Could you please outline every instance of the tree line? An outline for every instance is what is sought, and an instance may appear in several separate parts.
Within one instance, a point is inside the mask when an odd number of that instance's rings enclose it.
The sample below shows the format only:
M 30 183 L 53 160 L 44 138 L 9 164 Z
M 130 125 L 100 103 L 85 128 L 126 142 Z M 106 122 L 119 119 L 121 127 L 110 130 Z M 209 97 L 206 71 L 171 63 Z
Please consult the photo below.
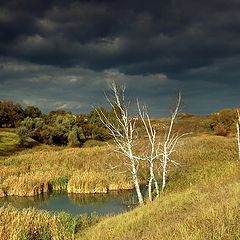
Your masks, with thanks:
M 27 137 L 30 137 L 38 142 L 46 144 L 77 146 L 81 146 L 87 139 L 91 139 L 104 141 L 110 138 L 110 136 L 106 128 L 100 119 L 97 110 L 92 110 L 89 114 L 81 113 L 75 115 L 70 112 L 62 110 L 55 110 L 51 111 L 47 114 L 44 114 L 37 106 L 28 106 L 24 109 L 21 105 L 10 100 L 0 101 L 0 128 L 17 128 L 17 132 L 20 138 L 20 144 L 25 144 Z M 108 111 L 101 107 L 98 108 L 104 111 L 111 119 L 112 111 Z

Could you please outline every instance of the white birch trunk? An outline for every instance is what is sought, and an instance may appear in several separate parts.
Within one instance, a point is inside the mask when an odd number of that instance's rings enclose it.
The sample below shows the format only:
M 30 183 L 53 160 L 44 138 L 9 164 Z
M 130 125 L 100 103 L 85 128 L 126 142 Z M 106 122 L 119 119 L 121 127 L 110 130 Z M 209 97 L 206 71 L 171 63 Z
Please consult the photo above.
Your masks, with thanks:
M 176 117 L 178 113 L 181 100 L 181 95 L 180 92 L 178 98 L 177 103 L 175 109 L 172 114 L 169 128 L 165 139 L 163 147 L 162 166 L 162 190 L 163 192 L 166 185 L 167 175 L 167 170 L 169 161 L 172 162 L 169 158 L 175 147 L 178 141 L 184 134 L 180 136 L 172 134 L 173 127 Z
M 113 81 L 112 86 L 113 95 L 114 99 L 110 100 L 107 96 L 107 99 L 114 113 L 115 121 L 113 121 L 102 111 L 97 109 L 98 114 L 102 122 L 109 131 L 112 136 L 115 143 L 117 147 L 116 151 L 122 154 L 127 158 L 129 162 L 129 166 L 131 166 L 131 171 L 133 182 L 137 195 L 140 206 L 144 203 L 143 198 L 140 187 L 138 179 L 138 161 L 141 160 L 138 156 L 134 155 L 133 148 L 135 139 L 135 121 L 130 120 L 128 113 L 128 108 L 125 102 L 124 92 L 125 88 L 117 86 Z
M 137 170 L 135 164 L 132 164 L 132 175 L 134 184 L 138 199 L 139 204 L 142 205 L 144 202 L 142 194 L 139 183 L 137 174 Z
M 154 174 L 153 163 L 150 163 L 150 169 L 149 167 L 150 172 L 150 176 L 148 184 L 148 192 L 149 200 L 152 201 L 153 200 L 152 195 L 152 183 L 154 176 L 153 178 Z
M 158 196 L 159 198 L 159 186 L 157 181 L 155 177 L 154 168 L 154 163 L 156 159 L 160 157 L 159 150 L 160 142 L 156 142 L 156 131 L 153 127 L 149 116 L 146 107 L 145 107 L 141 110 L 139 102 L 137 101 L 139 115 L 141 120 L 143 124 L 148 137 L 148 147 L 146 155 L 143 159 L 147 160 L 149 164 L 149 174 L 148 189 L 148 193 L 149 201 L 153 201 L 152 191 L 153 193 L 152 185 L 154 181 L 154 184 L 157 198 Z
M 156 197 L 159 197 L 160 195 L 159 190 L 159 186 L 157 181 L 154 176 L 155 189 L 156 191 Z
M 154 168 L 154 163 L 155 162 L 151 161 L 149 169 L 150 175 L 149 181 L 148 184 L 148 192 L 149 200 L 151 201 L 153 200 L 152 193 L 153 189 L 152 191 L 152 185 L 154 184 L 155 189 L 156 193 L 156 197 L 159 197 L 159 186 L 157 181 L 155 177 Z
M 166 185 L 167 171 L 167 160 L 166 156 L 163 157 L 162 170 L 162 191 L 164 191 Z

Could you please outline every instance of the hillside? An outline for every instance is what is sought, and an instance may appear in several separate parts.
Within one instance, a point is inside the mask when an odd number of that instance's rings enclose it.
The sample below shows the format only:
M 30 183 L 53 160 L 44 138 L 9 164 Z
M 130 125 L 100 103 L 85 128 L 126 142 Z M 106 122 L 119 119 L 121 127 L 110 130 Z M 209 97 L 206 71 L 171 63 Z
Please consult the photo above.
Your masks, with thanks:
M 196 132 L 183 138 L 179 143 L 173 158 L 182 164 L 178 166 L 172 166 L 169 171 L 169 176 L 166 189 L 159 198 L 150 203 L 123 214 L 101 218 L 80 218 L 76 219 L 66 215 L 57 214 L 53 216 L 45 212 L 34 210 L 28 210 L 21 212 L 11 207 L 0 208 L 0 219 L 2 227 L 0 231 L 0 239 L 21 239 L 20 236 L 24 236 L 24 239 L 43 239 L 41 238 L 31 238 L 36 235 L 32 231 L 37 231 L 36 236 L 49 236 L 44 239 L 94 239 L 122 239 L 220 239 L 239 239 L 240 233 L 240 215 L 239 208 L 240 202 L 239 198 L 240 190 L 240 166 L 237 160 L 236 141 L 234 137 L 225 137 Z M 89 172 L 88 177 L 84 181 L 93 184 L 106 183 L 113 180 L 111 172 L 106 171 L 106 164 L 113 164 L 120 157 L 111 151 L 111 146 L 106 145 L 91 147 L 75 148 L 40 146 L 29 149 L 18 149 L 17 140 L 15 133 L 0 132 L 1 136 L 0 146 L 3 150 L 1 161 L 1 184 L 9 191 L 16 191 L 20 188 L 22 193 L 27 194 L 47 181 L 55 188 L 65 188 L 69 180 L 78 182 L 83 180 L 75 177 Z M 116 182 L 124 179 L 125 182 L 129 180 L 128 175 L 113 175 Z M 12 149 L 16 149 L 15 154 L 11 153 Z M 96 173 L 97 179 L 93 179 L 94 173 Z
M 177 157 L 181 157 L 182 163 L 182 167 L 171 172 L 168 184 L 167 191 L 162 194 L 160 198 L 156 200 L 152 203 L 148 203 L 144 206 L 138 208 L 131 212 L 107 219 L 79 234 L 79 239 L 97 239 L 180 239 L 184 240 L 189 239 L 239 239 L 240 233 L 240 213 L 239 209 L 240 201 L 239 197 L 240 191 L 240 167 L 236 157 L 234 139 L 212 136 L 200 136 L 187 138 L 179 147 L 181 149 Z

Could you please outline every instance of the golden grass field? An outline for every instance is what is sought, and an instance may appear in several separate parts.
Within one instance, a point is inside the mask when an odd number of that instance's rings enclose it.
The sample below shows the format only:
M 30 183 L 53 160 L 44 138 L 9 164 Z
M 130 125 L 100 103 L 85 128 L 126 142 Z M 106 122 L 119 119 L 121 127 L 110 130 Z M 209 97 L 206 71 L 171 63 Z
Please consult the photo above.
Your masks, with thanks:
M 11 207 L 0 207 L 0 239 L 105 239 L 168 239 L 240 239 L 240 163 L 237 159 L 236 142 L 234 137 L 223 137 L 200 133 L 187 136 L 180 141 L 174 154 L 173 158 L 182 164 L 177 167 L 171 167 L 165 193 L 161 194 L 160 198 L 151 203 L 147 202 L 144 206 L 136 208 L 130 212 L 110 217 L 101 218 L 84 216 L 77 219 L 63 213 L 54 215 L 33 209 L 29 209 L 22 212 Z M 129 184 L 131 179 L 129 174 L 111 171 L 109 167 L 121 161 L 121 156 L 113 152 L 109 145 L 79 148 L 72 148 L 37 146 L 31 149 L 18 151 L 13 154 L 7 154 L 7 149 L 12 149 L 11 142 L 17 140 L 12 135 L 6 140 L 0 131 L 0 149 L 5 149 L 0 160 L 0 183 L 3 191 L 20 195 L 35 194 L 32 189 L 38 193 L 50 186 L 55 189 L 71 187 L 87 190 L 105 187 L 109 188 L 109 183 L 113 182 L 120 185 Z M 146 170 L 142 165 L 142 180 L 144 180 Z
M 154 201 L 136 209 L 131 212 L 114 217 L 106 219 L 79 234 L 79 239 L 92 239 L 93 234 L 95 239 L 179 239 L 183 240 L 187 239 L 240 239 L 240 164 L 237 160 L 235 148 L 235 139 L 207 135 L 203 136 L 188 137 L 179 144 L 176 158 L 180 158 L 182 163 L 182 167 L 177 169 L 172 169 L 169 178 L 167 189 L 158 199 Z
M 19 152 L 18 153 L 1 159 L 0 180 L 0 189 L 8 195 L 29 196 L 35 195 L 42 192 L 47 192 L 52 189 L 54 190 L 67 189 L 67 184 L 69 191 L 78 193 L 83 192 L 104 192 L 108 189 L 114 188 L 114 183 L 116 188 L 120 188 L 124 189 L 129 188 L 133 188 L 128 175 L 117 172 L 113 173 L 110 167 L 120 160 L 120 156 L 114 153 L 107 145 L 101 147 L 71 148 L 57 147 L 41 146 Z M 81 188 L 79 184 L 80 180 L 83 184 Z

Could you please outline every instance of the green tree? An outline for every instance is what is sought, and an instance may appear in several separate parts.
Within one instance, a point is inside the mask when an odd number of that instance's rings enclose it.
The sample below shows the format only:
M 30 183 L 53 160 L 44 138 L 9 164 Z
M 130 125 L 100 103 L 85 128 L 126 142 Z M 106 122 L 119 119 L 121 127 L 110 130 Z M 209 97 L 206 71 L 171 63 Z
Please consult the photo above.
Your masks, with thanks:
M 106 127 L 101 120 L 99 116 L 98 111 L 104 112 L 105 116 L 109 116 L 109 114 L 106 109 L 102 108 L 104 107 L 99 107 L 95 110 L 90 112 L 89 116 L 88 114 L 88 119 L 91 129 L 91 135 L 93 139 L 98 140 L 104 141 L 105 140 L 110 139 L 110 136 L 106 128 Z
M 84 137 L 89 138 L 93 137 L 92 136 L 92 130 L 91 126 L 89 122 L 88 116 L 85 114 L 81 113 L 77 115 L 76 116 L 76 124 L 77 126 L 82 128 L 82 130 Z
M 21 127 L 25 127 L 27 129 L 29 137 L 30 137 L 37 141 L 41 143 L 51 144 L 52 142 L 52 129 L 45 123 L 44 119 L 40 118 L 34 118 L 26 117 L 21 123 Z
M 58 115 L 55 121 L 52 126 L 52 139 L 55 144 L 62 145 L 72 144 L 81 145 L 81 144 L 85 139 L 85 137 L 82 128 L 77 126 L 76 122 L 76 118 L 74 115 L 70 114 L 65 114 L 67 115 Z M 69 143 L 69 139 L 70 141 L 72 143 Z
M 19 138 L 19 144 L 20 146 L 24 146 L 26 144 L 26 140 L 28 136 L 28 129 L 26 127 L 22 126 L 23 127 L 19 127 L 17 130 L 17 134 Z
M 25 118 L 26 117 L 35 118 L 37 118 L 41 117 L 42 114 L 39 108 L 34 106 L 28 106 L 24 111 Z
M 85 137 L 84 135 L 81 127 L 73 126 L 72 131 L 71 129 L 69 133 L 68 134 L 68 146 L 73 147 L 81 146 L 84 141 L 85 141 Z
M 69 113 L 63 110 L 57 110 L 55 111 L 51 111 L 47 114 L 46 119 L 46 123 L 50 125 L 53 125 L 55 122 L 58 116 L 64 116 L 72 113 Z
M 15 105 L 12 101 L 4 101 L 0 102 L 0 126 L 3 127 L 3 126 L 8 127 L 15 127 L 23 120 L 24 116 L 24 112 L 20 104 L 16 103 Z
M 80 141 L 79 143 L 77 132 L 76 129 L 71 130 L 68 134 L 68 146 L 72 147 L 76 147 L 80 145 Z

